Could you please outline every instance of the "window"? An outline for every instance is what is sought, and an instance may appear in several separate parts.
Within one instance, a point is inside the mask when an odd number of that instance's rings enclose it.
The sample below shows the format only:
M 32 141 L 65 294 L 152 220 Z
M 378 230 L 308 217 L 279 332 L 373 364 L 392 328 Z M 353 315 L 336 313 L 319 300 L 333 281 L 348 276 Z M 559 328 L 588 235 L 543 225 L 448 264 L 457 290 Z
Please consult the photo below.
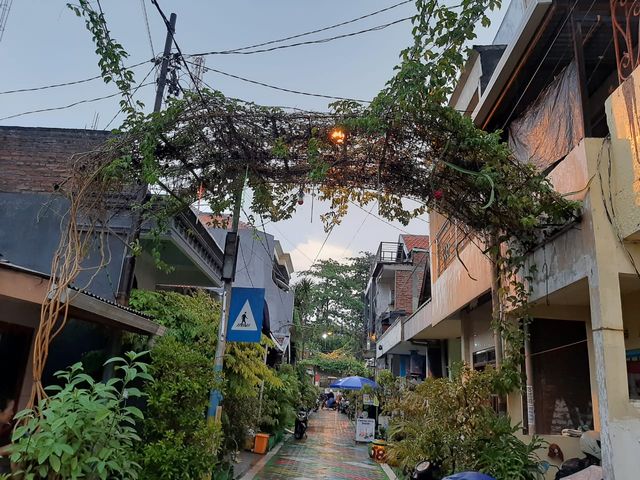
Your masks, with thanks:
M 488 365 L 495 366 L 496 360 L 495 352 L 495 348 L 490 348 L 492 349 L 488 349 L 473 353 L 473 366 L 474 370 L 483 371 Z

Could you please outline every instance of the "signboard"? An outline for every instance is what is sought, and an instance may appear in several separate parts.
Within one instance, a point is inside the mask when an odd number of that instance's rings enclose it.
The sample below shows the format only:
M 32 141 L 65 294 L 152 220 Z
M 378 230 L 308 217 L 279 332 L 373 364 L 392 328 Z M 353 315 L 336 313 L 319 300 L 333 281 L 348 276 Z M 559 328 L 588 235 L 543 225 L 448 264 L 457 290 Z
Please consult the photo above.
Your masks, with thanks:
M 245 342 L 256 343 L 260 341 L 262 328 L 263 319 L 265 288 L 242 288 L 238 287 L 232 289 L 227 330 L 227 341 L 236 342 Z
M 375 435 L 375 419 L 365 418 L 357 418 L 356 427 L 356 436 L 355 438 L 356 442 L 373 442 Z

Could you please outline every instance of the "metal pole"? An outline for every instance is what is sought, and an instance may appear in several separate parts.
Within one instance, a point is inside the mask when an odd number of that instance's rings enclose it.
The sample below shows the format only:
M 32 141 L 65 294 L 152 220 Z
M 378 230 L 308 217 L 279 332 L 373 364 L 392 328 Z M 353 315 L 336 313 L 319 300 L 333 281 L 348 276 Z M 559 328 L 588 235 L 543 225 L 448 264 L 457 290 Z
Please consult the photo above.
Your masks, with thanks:
M 259 397 L 259 401 L 258 420 L 258 425 L 260 422 L 262 410 L 264 387 L 265 382 L 264 379 L 261 382 Z M 265 345 L 263 362 L 265 365 L 267 361 L 268 351 L 268 347 L 269 346 Z
M 118 285 L 117 301 L 121 304 L 128 305 L 133 283 L 136 258 L 132 251 L 131 246 L 139 240 L 142 226 L 142 207 L 132 211 L 131 227 L 128 233 L 126 243 L 127 247 L 122 267 Z M 160 111 L 165 88 L 172 42 L 177 18 L 177 14 L 173 13 L 170 16 L 170 23 L 171 29 L 167 33 L 160 72 L 158 80 L 154 109 L 156 113 Z M 148 185 L 145 183 L 141 185 L 135 200 L 135 204 L 141 207 L 145 203 L 148 190 Z
M 217 382 L 221 381 L 224 362 L 224 355 L 226 348 L 227 327 L 232 288 L 233 279 L 226 279 L 224 283 L 224 290 L 216 350 L 215 349 L 214 368 L 214 373 Z M 242 194 L 244 186 L 244 176 L 237 186 L 234 195 L 234 207 L 232 221 L 232 232 L 237 233 L 239 225 L 239 220 L 242 203 Z M 221 421 L 222 409 L 221 404 L 222 396 L 220 391 L 216 389 L 211 391 L 208 417 L 210 421 L 214 419 L 217 421 Z M 234 258 L 234 263 L 238 258 Z

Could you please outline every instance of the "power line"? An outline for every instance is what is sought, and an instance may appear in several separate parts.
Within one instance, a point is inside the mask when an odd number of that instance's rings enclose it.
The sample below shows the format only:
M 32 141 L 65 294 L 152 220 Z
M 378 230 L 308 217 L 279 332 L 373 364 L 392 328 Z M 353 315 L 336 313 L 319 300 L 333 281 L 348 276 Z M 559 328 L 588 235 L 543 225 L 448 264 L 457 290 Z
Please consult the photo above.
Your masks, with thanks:
M 349 201 L 351 204 L 357 207 L 369 215 L 385 223 L 399 231 L 405 234 L 410 235 L 412 234 L 405 230 L 400 228 L 388 221 L 368 211 L 356 203 L 352 201 Z
M 319 250 L 315 256 L 311 266 L 315 264 L 319 257 L 330 236 L 334 229 L 335 225 L 336 224 L 332 224 L 332 225 L 327 233 Z
M 259 81 L 250 79 L 212 68 L 204 66 L 204 71 L 209 71 L 232 78 L 236 79 L 268 88 L 288 93 L 306 96 L 329 99 L 332 100 L 342 100 L 353 101 L 363 103 L 371 103 L 370 101 L 366 100 L 321 94 L 296 90 L 269 84 Z M 186 62 L 190 64 L 194 62 Z
M 343 255 L 347 252 L 349 248 L 359 233 L 364 225 L 366 221 L 369 217 L 367 216 L 366 215 L 360 225 L 354 233 L 354 234 L 343 251 L 342 254 Z M 368 212 L 370 214 L 371 214 L 377 202 L 377 200 L 376 199 Z
M 411 20 L 414 16 L 409 16 L 384 24 L 358 31 L 315 40 L 311 40 L 289 44 L 254 50 L 245 50 L 239 49 L 219 51 L 212 51 L 193 54 L 191 56 L 225 55 L 231 55 L 235 54 L 240 55 L 246 55 L 270 52 L 278 50 L 313 44 L 321 44 L 340 39 L 347 38 L 375 31 L 382 30 L 399 23 Z
M 94 102 L 110 98 L 121 95 L 120 91 L 109 95 L 82 100 L 63 106 L 40 109 L 23 112 L 15 114 L 0 118 L 0 121 L 6 120 L 18 117 L 37 113 L 41 113 L 45 112 L 62 110 L 74 107 L 81 104 Z M 156 84 L 153 82 L 148 82 L 148 83 L 140 85 L 142 87 Z
M 368 18 L 393 9 L 408 3 L 413 3 L 413 0 L 406 0 L 401 2 L 356 18 L 326 27 L 278 39 L 233 49 L 227 50 L 229 53 L 234 52 L 234 53 L 246 50 L 251 50 L 273 44 L 295 39 L 314 34 L 330 30 Z
M 79 80 L 72 81 L 61 83 L 42 86 L 36 87 L 17 89 L 4 91 L 0 92 L 0 95 L 28 92 L 43 90 L 62 87 L 75 85 L 85 83 L 96 80 L 102 78 L 102 75 L 95 76 Z M 153 61 L 154 60 L 147 60 L 130 66 L 125 68 L 130 69 L 137 67 Z
M 145 0 L 140 0 L 140 1 L 142 8 L 143 16 L 146 28 L 149 43 L 152 54 L 152 55 L 155 59 L 155 52 L 151 33 L 148 16 L 146 7 Z

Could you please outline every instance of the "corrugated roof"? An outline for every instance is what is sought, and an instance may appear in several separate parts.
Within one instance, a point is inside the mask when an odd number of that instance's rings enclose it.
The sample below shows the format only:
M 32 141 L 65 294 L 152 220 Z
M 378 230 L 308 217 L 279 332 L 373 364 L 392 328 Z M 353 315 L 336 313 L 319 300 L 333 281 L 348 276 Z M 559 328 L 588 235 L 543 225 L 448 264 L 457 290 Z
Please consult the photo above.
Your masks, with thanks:
M 119 308 L 128 312 L 147 319 L 152 319 L 152 317 L 129 307 L 119 304 L 112 300 L 106 299 L 86 290 L 81 289 L 78 287 L 72 285 L 68 287 L 73 290 L 94 298 L 98 300 Z M 3 268 L 39 277 L 45 279 L 51 279 L 50 275 L 45 273 L 30 269 L 29 268 L 14 264 L 6 260 L 0 260 L 0 268 Z
M 410 252 L 415 249 L 428 250 L 430 246 L 429 237 L 428 235 L 416 235 L 400 234 L 401 242 L 405 245 L 408 252 Z

